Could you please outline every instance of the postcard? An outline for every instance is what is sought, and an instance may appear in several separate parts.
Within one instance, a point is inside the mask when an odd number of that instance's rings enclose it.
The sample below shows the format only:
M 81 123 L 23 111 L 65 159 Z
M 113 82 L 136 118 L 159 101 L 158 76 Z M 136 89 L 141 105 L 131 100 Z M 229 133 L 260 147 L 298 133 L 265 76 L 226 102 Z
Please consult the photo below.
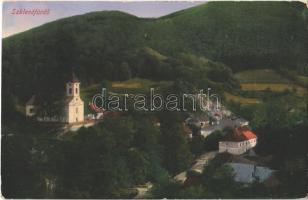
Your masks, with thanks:
M 308 10 L 306 2 L 296 1 L 70 1 L 5 1 L 2 6 L 1 117 L 1 193 L 3 198 L 14 199 L 256 199 L 307 198 L 308 118 Z

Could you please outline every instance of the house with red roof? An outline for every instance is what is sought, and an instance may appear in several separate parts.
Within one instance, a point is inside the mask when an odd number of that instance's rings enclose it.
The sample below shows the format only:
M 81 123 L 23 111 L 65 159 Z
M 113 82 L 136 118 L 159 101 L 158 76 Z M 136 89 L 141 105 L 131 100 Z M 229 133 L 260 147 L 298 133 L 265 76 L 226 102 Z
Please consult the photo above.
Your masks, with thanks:
M 244 153 L 250 149 L 256 146 L 257 142 L 257 136 L 246 126 L 239 126 L 241 127 L 237 127 L 230 132 L 226 134 L 224 138 L 219 143 L 219 151 L 220 153 L 225 152 L 227 152 L 231 154 L 239 155 Z

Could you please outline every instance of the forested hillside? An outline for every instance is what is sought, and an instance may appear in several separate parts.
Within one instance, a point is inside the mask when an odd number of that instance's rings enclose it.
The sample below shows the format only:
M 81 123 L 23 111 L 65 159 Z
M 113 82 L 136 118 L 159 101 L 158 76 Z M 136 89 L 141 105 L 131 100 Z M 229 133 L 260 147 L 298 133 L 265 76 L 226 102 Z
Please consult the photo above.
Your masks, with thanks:
M 254 68 L 289 68 L 303 70 L 307 64 L 307 9 L 303 3 L 293 2 L 212 2 L 156 19 L 144 19 L 116 11 L 108 11 L 96 12 L 55 21 L 22 33 L 3 39 L 3 86 L 11 94 L 24 101 L 33 93 L 48 94 L 52 93 L 59 97 L 56 91 L 60 91 L 72 67 L 74 69 L 84 85 L 100 82 L 104 79 L 113 80 L 124 80 L 134 77 L 174 80 L 179 77 L 179 73 L 186 74 L 185 69 L 195 74 L 200 73 L 199 69 L 209 68 L 208 64 L 200 63 L 199 60 L 204 58 L 225 64 L 216 63 L 214 69 L 227 68 L 228 65 L 233 71 Z M 182 57 L 190 57 L 190 61 L 186 62 Z M 204 77 L 208 79 L 208 73 L 203 73 Z M 194 71 L 197 65 L 198 70 Z

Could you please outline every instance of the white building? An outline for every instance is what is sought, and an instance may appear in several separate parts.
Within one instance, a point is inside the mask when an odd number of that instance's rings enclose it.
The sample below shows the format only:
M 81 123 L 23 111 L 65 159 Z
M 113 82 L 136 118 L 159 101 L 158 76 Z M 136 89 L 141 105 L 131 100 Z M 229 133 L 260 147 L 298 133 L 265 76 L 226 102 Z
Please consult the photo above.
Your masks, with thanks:
M 31 117 L 35 115 L 36 113 L 35 108 L 35 104 L 36 96 L 34 95 L 32 96 L 31 97 L 26 104 L 26 115 L 27 117 Z
M 80 83 L 74 73 L 73 72 L 71 79 L 67 84 L 66 82 L 66 93 L 65 110 L 66 122 L 69 123 L 83 122 L 84 120 L 84 102 L 81 100 L 80 95 Z
M 233 154 L 238 155 L 245 153 L 248 150 L 256 146 L 257 142 L 257 136 L 250 130 L 246 126 L 242 126 L 236 128 L 231 132 L 227 134 L 226 135 L 223 139 L 223 140 L 219 142 L 219 153 L 226 152 Z

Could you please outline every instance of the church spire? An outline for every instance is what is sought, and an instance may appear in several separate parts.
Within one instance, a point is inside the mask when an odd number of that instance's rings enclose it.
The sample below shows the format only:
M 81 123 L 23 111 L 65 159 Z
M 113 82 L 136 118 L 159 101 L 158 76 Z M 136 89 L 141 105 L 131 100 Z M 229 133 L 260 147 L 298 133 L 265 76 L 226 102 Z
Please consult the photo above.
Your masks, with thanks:
M 74 83 L 76 83 L 80 82 L 75 73 L 73 69 L 73 66 L 71 69 L 70 75 L 69 82 Z

